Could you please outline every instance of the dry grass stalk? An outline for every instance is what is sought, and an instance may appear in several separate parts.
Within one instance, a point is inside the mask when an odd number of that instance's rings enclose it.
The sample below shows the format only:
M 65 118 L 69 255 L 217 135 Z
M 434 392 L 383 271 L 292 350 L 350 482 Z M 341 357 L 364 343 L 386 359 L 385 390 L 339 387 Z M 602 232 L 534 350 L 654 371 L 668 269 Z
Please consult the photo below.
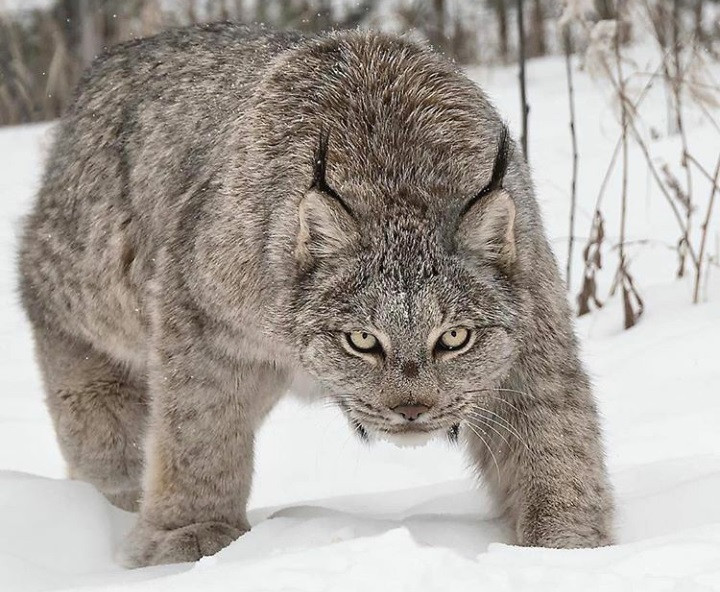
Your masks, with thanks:
M 708 230 L 714 204 L 715 196 L 718 191 L 717 181 L 720 174 L 720 157 L 717 162 L 712 180 L 710 197 L 708 201 L 708 205 L 705 217 L 701 229 L 701 234 L 696 271 L 694 287 L 693 300 L 695 304 L 699 303 L 700 293 L 700 288 L 702 277 L 702 268 L 706 245 Z
M 644 302 L 634 284 L 631 274 L 630 274 L 626 268 L 623 274 L 622 289 L 624 317 L 624 328 L 628 329 L 635 325 L 644 312 Z
M 671 192 L 675 199 L 686 212 L 686 228 L 690 229 L 691 213 L 692 205 L 689 196 L 681 186 L 679 180 L 672 172 L 667 164 L 663 164 L 661 170 L 665 179 L 665 183 Z M 676 251 L 678 255 L 678 266 L 677 277 L 682 278 L 685 274 L 686 258 L 688 253 L 689 237 L 685 235 L 678 240 Z
M 601 250 L 605 235 L 604 226 L 604 221 L 600 210 L 596 210 L 593 221 L 588 242 L 583 251 L 583 257 L 585 266 L 584 270 L 582 287 L 577 297 L 578 309 L 578 315 L 581 316 L 592 311 L 590 305 L 591 301 L 598 309 L 604 306 L 597 296 L 597 274 L 602 268 L 602 257 Z

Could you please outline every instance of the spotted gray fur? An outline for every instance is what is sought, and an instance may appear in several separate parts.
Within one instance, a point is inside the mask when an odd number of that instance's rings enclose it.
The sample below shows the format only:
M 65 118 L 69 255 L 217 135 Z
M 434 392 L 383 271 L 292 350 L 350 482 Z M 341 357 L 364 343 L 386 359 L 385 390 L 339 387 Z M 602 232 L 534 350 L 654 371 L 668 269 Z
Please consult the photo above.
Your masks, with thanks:
M 581 365 L 561 279 L 545 236 L 527 166 L 484 93 L 453 65 L 427 48 L 398 37 L 369 32 L 339 32 L 313 37 L 224 24 L 181 29 L 116 47 L 94 62 L 60 124 L 35 207 L 26 222 L 20 252 L 21 295 L 33 327 L 49 408 L 72 477 L 89 481 L 118 506 L 139 511 L 138 521 L 125 546 L 125 562 L 132 566 L 192 560 L 215 552 L 249 529 L 245 506 L 251 485 L 254 432 L 293 380 L 310 380 L 340 404 L 354 428 L 364 436 L 439 431 L 462 440 L 478 472 L 498 496 L 520 545 L 588 547 L 611 543 L 612 496 L 605 471 L 597 413 L 586 374 Z M 473 343 L 465 352 L 448 354 L 433 349 L 440 332 L 454 324 L 471 328 Z M 377 335 L 383 350 L 361 356 L 348 349 L 346 332 L 363 329 Z M 391 409 L 407 403 L 430 408 L 412 426 Z

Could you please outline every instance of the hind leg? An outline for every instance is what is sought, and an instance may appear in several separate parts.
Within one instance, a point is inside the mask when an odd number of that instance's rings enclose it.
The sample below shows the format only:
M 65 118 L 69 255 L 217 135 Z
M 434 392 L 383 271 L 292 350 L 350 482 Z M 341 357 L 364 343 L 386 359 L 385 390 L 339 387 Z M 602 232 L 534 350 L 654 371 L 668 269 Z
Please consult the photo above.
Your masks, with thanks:
M 36 338 L 38 355 L 44 378 L 48 405 L 55 427 L 60 448 L 67 462 L 70 477 L 92 483 L 111 503 L 125 510 L 137 511 L 141 492 L 142 460 L 142 443 L 147 413 L 146 382 L 140 377 L 133 377 L 128 370 L 93 348 L 74 339 L 37 331 Z

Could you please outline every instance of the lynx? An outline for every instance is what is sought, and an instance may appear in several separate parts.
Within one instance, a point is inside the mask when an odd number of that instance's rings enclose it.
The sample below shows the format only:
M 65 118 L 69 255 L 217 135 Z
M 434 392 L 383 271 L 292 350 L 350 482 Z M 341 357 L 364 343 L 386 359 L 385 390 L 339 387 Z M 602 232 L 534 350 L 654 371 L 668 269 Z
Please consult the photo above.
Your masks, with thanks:
M 417 42 L 376 32 L 344 31 L 312 36 L 225 24 L 179 29 L 121 45 L 95 60 L 59 125 L 37 200 L 25 223 L 20 252 L 21 296 L 32 326 L 49 409 L 71 477 L 93 483 L 114 505 L 140 513 L 123 551 L 128 567 L 193 560 L 217 552 L 249 529 L 245 508 L 251 485 L 254 433 L 296 377 L 307 377 L 335 401 L 361 439 L 387 437 L 402 441 L 439 435 L 460 442 L 503 508 L 519 545 L 567 548 L 611 544 L 612 503 L 595 403 L 580 360 L 561 278 L 547 241 L 525 158 L 483 92 L 449 61 Z

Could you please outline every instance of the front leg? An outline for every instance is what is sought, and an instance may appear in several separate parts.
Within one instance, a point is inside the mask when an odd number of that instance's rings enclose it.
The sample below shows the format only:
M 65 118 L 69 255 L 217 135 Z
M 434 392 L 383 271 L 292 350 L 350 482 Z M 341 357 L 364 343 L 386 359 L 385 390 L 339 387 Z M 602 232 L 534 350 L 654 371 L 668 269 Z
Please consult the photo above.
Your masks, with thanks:
M 130 567 L 193 561 L 218 552 L 250 528 L 246 518 L 246 505 L 250 490 L 253 467 L 253 447 L 254 433 L 263 417 L 286 388 L 287 375 L 272 364 L 236 362 L 220 355 L 201 340 L 176 339 L 159 343 L 150 376 L 151 414 L 146 453 L 146 464 L 139 520 L 124 545 L 124 563 Z
M 613 502 L 611 488 L 607 478 L 596 409 L 584 374 L 579 369 L 575 375 L 531 381 L 515 382 L 487 397 L 480 399 L 469 421 L 473 426 L 466 433 L 469 450 L 483 476 L 497 496 L 510 521 L 520 545 L 559 548 L 597 547 L 612 543 Z

